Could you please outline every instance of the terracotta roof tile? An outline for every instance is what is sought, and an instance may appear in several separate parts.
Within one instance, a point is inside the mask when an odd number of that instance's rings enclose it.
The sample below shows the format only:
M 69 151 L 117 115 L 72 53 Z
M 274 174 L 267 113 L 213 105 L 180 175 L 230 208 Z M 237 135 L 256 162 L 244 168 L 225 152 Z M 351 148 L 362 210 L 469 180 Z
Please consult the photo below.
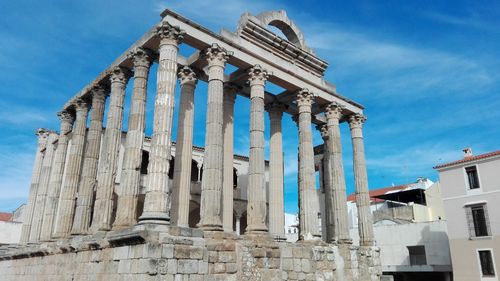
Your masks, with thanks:
M 0 221 L 11 221 L 12 217 L 12 213 L 0 212 Z
M 385 200 L 374 198 L 373 197 L 385 194 L 388 192 L 392 191 L 401 190 L 407 188 L 409 184 L 405 184 L 401 185 L 395 186 L 381 188 L 372 190 L 369 190 L 369 195 L 371 199 L 372 202 L 380 202 Z M 356 197 L 355 193 L 351 193 L 347 198 L 347 202 L 355 201 Z
M 438 165 L 432 168 L 437 169 L 438 169 L 454 165 L 459 164 L 461 164 L 477 160 L 484 159 L 495 156 L 500 155 L 500 150 L 496 150 L 498 151 L 495 151 L 487 153 L 474 156 L 465 157 L 465 158 L 455 161 Z

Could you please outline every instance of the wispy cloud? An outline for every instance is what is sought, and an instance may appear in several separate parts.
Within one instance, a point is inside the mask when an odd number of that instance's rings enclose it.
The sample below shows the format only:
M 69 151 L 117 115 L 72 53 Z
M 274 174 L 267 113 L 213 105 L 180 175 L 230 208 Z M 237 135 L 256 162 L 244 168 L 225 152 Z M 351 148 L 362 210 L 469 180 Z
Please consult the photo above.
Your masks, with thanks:
M 495 77 L 491 70 L 476 60 L 443 51 L 396 42 L 386 41 L 382 38 L 373 38 L 369 35 L 332 26 L 325 23 L 308 26 L 308 42 L 330 61 L 334 70 L 333 75 L 337 80 L 346 79 L 350 77 L 358 77 L 357 81 L 361 84 L 368 84 L 371 89 L 385 90 L 375 92 L 371 95 L 379 98 L 391 95 L 404 96 L 413 100 L 429 94 L 429 90 L 439 90 L 454 91 L 455 95 L 469 94 L 465 90 L 472 86 L 478 88 L 490 85 L 495 82 Z M 360 74 L 366 74 L 363 79 L 359 80 Z M 325 33 L 325 29 L 329 30 Z
M 467 15 L 463 15 L 459 16 L 441 13 L 434 11 L 426 11 L 422 16 L 433 20 L 438 22 L 461 27 L 465 27 L 477 29 L 495 33 L 500 33 L 500 29 L 498 28 L 499 22 L 491 22 L 485 19 L 484 15 L 481 15 L 476 12 L 471 12 Z

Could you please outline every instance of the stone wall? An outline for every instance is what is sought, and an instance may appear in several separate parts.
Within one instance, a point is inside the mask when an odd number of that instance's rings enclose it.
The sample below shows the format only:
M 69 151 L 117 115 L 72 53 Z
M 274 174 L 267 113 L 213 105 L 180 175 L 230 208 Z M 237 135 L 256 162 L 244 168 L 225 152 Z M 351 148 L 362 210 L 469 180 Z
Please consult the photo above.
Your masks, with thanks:
M 264 236 L 237 236 L 221 232 L 211 233 L 203 233 L 197 229 L 181 228 L 165 228 L 159 231 L 140 226 L 129 230 L 86 237 L 75 237 L 70 239 L 25 246 L 11 245 L 0 250 L 0 270 L 3 280 L 107 280 L 180 280 L 184 281 L 207 280 L 267 280 L 357 280 L 352 278 L 366 278 L 366 274 L 370 275 L 369 279 L 357 279 L 361 280 L 379 280 L 379 271 L 374 253 L 379 253 L 371 248 L 361 251 L 354 246 L 348 249 L 353 259 L 344 262 L 337 246 L 319 241 L 294 243 L 278 242 Z M 354 273 L 345 275 L 344 270 Z M 344 263 L 350 264 L 344 269 Z M 360 269 L 357 264 L 363 264 Z

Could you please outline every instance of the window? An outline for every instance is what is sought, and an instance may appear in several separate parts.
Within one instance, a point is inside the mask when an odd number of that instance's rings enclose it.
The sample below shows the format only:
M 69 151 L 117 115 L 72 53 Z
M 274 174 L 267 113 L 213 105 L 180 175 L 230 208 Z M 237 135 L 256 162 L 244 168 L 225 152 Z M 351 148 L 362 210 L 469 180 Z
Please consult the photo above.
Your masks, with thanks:
M 426 257 L 425 246 L 421 245 L 419 246 L 408 246 L 409 257 L 410 261 L 410 265 L 426 265 Z
M 480 237 L 489 236 L 489 223 L 487 210 L 485 204 L 478 205 L 470 206 L 466 207 L 468 225 L 469 227 L 469 233 L 471 237 Z
M 482 275 L 486 277 L 493 277 L 495 276 L 495 272 L 493 263 L 492 254 L 490 250 L 479 250 L 478 252 L 481 269 Z
M 466 167 L 465 169 L 467 176 L 468 183 L 469 189 L 476 189 L 480 187 L 479 184 L 479 182 L 477 170 L 476 166 L 472 166 L 470 167 Z

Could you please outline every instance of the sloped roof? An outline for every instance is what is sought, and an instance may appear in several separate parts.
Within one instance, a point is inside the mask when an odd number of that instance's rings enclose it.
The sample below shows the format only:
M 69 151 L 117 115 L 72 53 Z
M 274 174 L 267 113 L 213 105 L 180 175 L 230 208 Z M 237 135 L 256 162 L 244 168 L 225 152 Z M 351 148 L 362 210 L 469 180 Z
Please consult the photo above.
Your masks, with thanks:
M 0 212 L 0 221 L 11 221 L 12 217 L 12 213 L 2 212 Z
M 433 167 L 434 169 L 438 169 L 451 166 L 458 164 L 461 164 L 478 160 L 484 159 L 495 156 L 500 155 L 500 150 L 496 150 L 498 151 L 495 151 L 478 155 L 465 157 L 462 159 L 455 161 L 442 164 Z
M 382 195 L 392 191 L 397 191 L 402 190 L 408 187 L 410 185 L 408 184 L 402 184 L 404 185 L 400 185 L 387 187 L 371 190 L 369 190 L 369 195 L 372 202 L 381 202 L 385 200 L 374 198 L 376 196 Z M 347 197 L 347 201 L 350 202 L 355 202 L 356 198 L 356 194 L 352 193 Z

